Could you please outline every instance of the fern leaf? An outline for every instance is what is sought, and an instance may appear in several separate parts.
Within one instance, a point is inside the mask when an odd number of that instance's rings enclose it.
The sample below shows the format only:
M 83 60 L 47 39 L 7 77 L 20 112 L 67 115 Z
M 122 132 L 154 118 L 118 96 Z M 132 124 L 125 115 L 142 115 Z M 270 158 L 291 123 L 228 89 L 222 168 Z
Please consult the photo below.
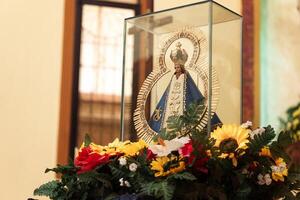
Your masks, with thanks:
M 171 184 L 166 181 L 163 181 L 159 182 L 151 182 L 147 184 L 142 185 L 142 193 L 146 194 L 155 198 L 155 199 L 159 199 L 162 198 L 165 200 L 170 200 L 173 198 L 173 194 L 175 189 L 174 185 Z
M 167 178 L 168 180 L 173 179 L 182 180 L 193 181 L 198 179 L 192 174 L 188 172 L 184 172 L 182 173 L 174 174 L 170 176 Z
M 278 141 L 278 145 L 283 148 L 285 149 L 287 147 L 293 143 L 293 141 L 290 134 L 287 133 L 289 132 L 281 131 L 279 134 L 277 141 Z
M 248 144 L 250 151 L 254 152 L 252 153 L 258 152 L 265 146 L 269 144 L 275 137 L 276 136 L 275 133 L 274 129 L 270 126 L 266 127 L 264 132 L 260 134 L 254 135 L 253 139 L 250 138 L 249 140 L 249 144 Z
M 163 199 L 166 200 L 170 200 L 172 199 L 175 188 L 173 185 L 168 184 L 168 182 L 164 181 L 162 182 L 161 183 L 161 191 L 163 194 Z
M 121 178 L 126 177 L 127 175 L 125 172 L 118 168 L 112 165 L 109 165 L 110 168 L 113 176 L 113 179 L 118 180 Z
M 51 181 L 42 185 L 38 188 L 34 190 L 34 195 L 41 196 L 46 196 L 50 198 L 53 198 L 56 192 L 56 191 L 60 186 L 60 185 L 59 181 L 53 180 L 55 181 Z

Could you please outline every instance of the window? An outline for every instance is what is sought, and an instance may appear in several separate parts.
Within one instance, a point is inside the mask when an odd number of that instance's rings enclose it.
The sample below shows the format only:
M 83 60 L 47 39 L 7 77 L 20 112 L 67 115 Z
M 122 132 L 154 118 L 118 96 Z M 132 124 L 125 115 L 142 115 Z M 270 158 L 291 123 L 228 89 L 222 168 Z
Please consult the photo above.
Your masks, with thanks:
M 82 6 L 81 14 L 80 37 L 78 37 L 80 43 L 78 55 L 79 59 L 76 67 L 78 71 L 78 84 L 77 104 L 75 110 L 76 119 L 72 119 L 73 135 L 73 148 L 80 146 L 84 138 L 85 134 L 89 134 L 96 143 L 101 144 L 105 144 L 120 136 L 121 97 L 122 85 L 123 40 L 124 19 L 135 15 L 136 9 L 136 5 L 117 3 L 109 3 L 101 1 L 90 4 L 89 1 L 85 1 Z M 128 77 L 132 78 L 132 69 L 127 69 Z M 132 87 L 125 87 L 129 90 L 125 92 L 131 94 Z M 131 44 L 133 53 L 133 41 L 129 41 Z

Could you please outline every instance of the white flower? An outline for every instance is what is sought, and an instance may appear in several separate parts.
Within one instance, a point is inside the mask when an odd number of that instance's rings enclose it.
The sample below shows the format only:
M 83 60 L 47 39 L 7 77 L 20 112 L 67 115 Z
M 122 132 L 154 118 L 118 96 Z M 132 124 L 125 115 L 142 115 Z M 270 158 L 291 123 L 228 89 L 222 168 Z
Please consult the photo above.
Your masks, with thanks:
M 123 178 L 121 178 L 119 179 L 120 185 L 120 186 L 124 186 L 124 182 Z
M 249 171 L 248 170 L 244 168 L 241 173 L 247 175 L 245 174 L 249 174 Z
M 252 127 L 252 122 L 250 121 L 248 121 L 244 123 L 241 125 L 241 127 L 246 129 Z
M 250 132 L 250 138 L 253 139 L 255 135 L 259 135 L 265 132 L 265 129 L 263 128 L 259 128 L 257 129 L 253 130 L 255 131 Z
M 128 181 L 124 181 L 125 186 L 127 187 L 131 187 L 130 183 Z
M 175 141 L 180 143 L 184 145 L 181 146 L 183 146 L 188 143 L 189 143 L 190 139 L 187 135 L 186 137 L 175 138 L 170 141 L 174 141 L 175 143 Z
M 271 166 L 272 172 L 276 173 L 280 172 L 280 168 L 277 166 L 273 166 L 275 165 Z
M 264 177 L 266 185 L 270 185 L 272 182 L 272 180 L 270 174 L 266 174 Z
M 270 174 L 266 174 L 264 175 L 260 174 L 256 177 L 258 178 L 258 182 L 256 182 L 260 185 L 266 185 L 264 184 L 269 185 L 273 182 L 272 181 Z
M 272 167 L 271 165 L 272 172 L 277 173 L 282 173 L 287 167 L 286 168 L 286 163 L 281 163 L 277 166 L 273 165 Z
M 125 180 L 125 182 L 123 178 L 121 178 L 119 179 L 120 185 L 121 186 L 131 187 L 130 183 L 129 182 Z
M 127 161 L 125 157 L 121 157 L 120 159 L 119 157 L 119 163 L 121 166 L 125 166 L 127 163 Z
M 149 148 L 151 151 L 159 157 L 166 156 L 172 152 L 172 151 L 176 151 L 182 147 L 191 140 L 190 139 L 189 137 L 182 137 L 180 138 L 175 138 L 171 140 L 164 140 L 164 144 L 162 145 L 150 145 Z
M 264 177 L 262 174 L 260 174 L 257 176 L 258 180 L 258 184 L 260 185 L 264 185 L 265 184 Z
M 138 164 L 132 163 L 129 165 L 129 169 L 131 172 L 135 172 L 136 171 L 138 166 L 136 165 Z

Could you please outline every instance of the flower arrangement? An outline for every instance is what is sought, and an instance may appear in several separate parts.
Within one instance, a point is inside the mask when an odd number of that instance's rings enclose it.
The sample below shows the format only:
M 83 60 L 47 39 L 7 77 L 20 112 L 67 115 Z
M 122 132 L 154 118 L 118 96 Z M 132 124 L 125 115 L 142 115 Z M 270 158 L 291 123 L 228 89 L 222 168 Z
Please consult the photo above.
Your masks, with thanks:
M 292 170 L 297 171 L 298 168 L 298 173 L 300 173 L 300 171 L 298 167 L 296 167 L 300 165 L 300 103 L 297 104 L 287 109 L 286 113 L 287 115 L 286 119 L 280 119 L 281 124 L 281 128 L 287 132 L 291 137 L 293 141 L 293 143 L 287 148 L 287 152 L 291 158 L 290 168 L 296 168 Z
M 292 139 L 296 142 L 300 141 L 300 103 L 299 103 L 296 105 L 291 107 L 286 111 L 287 117 L 286 119 L 282 119 L 282 117 L 280 120 L 282 128 L 286 130 L 292 135 Z
M 285 150 L 292 142 L 292 137 L 285 132 L 279 133 L 277 139 L 274 130 L 270 126 L 253 130 L 250 122 L 241 125 L 225 124 L 214 127 L 210 134 L 197 128 L 198 120 L 202 107 L 198 105 L 193 105 L 181 117 L 171 117 L 168 121 L 167 130 L 163 130 L 160 135 L 155 136 L 152 143 L 148 144 L 141 140 L 134 142 L 116 140 L 106 146 L 102 146 L 92 143 L 89 137 L 86 138 L 75 159 L 68 165 L 45 170 L 61 174 L 61 178 L 47 183 L 34 190 L 35 195 L 47 196 L 55 200 L 65 199 L 80 200 L 89 199 L 93 200 L 104 199 L 120 199 L 124 200 L 151 199 L 177 200 L 210 199 L 275 199 L 279 198 L 290 199 L 299 199 L 300 176 L 289 168 L 290 159 Z

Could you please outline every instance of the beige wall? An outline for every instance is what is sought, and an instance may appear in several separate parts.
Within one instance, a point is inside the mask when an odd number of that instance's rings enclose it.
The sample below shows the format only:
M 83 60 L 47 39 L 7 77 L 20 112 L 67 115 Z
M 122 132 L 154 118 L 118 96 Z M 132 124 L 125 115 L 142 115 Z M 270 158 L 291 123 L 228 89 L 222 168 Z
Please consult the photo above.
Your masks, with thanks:
M 298 0 L 277 0 L 275 1 L 264 1 L 261 8 L 261 42 L 260 46 L 261 50 L 261 63 L 260 61 L 261 69 L 261 125 L 271 124 L 279 129 L 279 117 L 285 117 L 285 111 L 291 106 L 297 104 L 300 100 L 300 61 L 299 57 L 300 47 L 300 13 L 297 8 L 298 4 Z
M 1 190 L 0 199 L 7 200 L 23 200 L 31 197 L 34 188 L 49 179 L 53 178 L 53 174 L 43 175 L 45 168 L 54 166 L 56 159 L 57 138 L 60 85 L 63 21 L 64 0 L 50 0 L 46 1 L 34 0 L 27 1 L 21 0 L 0 0 L 0 6 L 0 96 L 0 127 L 1 141 L 0 152 L 1 156 L 0 175 L 1 179 L 0 186 Z
M 154 0 L 154 10 L 156 11 L 170 8 L 184 5 L 194 3 L 202 1 L 200 0 Z M 217 0 L 215 1 L 227 7 L 240 14 L 241 12 L 242 5 L 241 0 L 229 0 L 231 1 L 225 0 Z

